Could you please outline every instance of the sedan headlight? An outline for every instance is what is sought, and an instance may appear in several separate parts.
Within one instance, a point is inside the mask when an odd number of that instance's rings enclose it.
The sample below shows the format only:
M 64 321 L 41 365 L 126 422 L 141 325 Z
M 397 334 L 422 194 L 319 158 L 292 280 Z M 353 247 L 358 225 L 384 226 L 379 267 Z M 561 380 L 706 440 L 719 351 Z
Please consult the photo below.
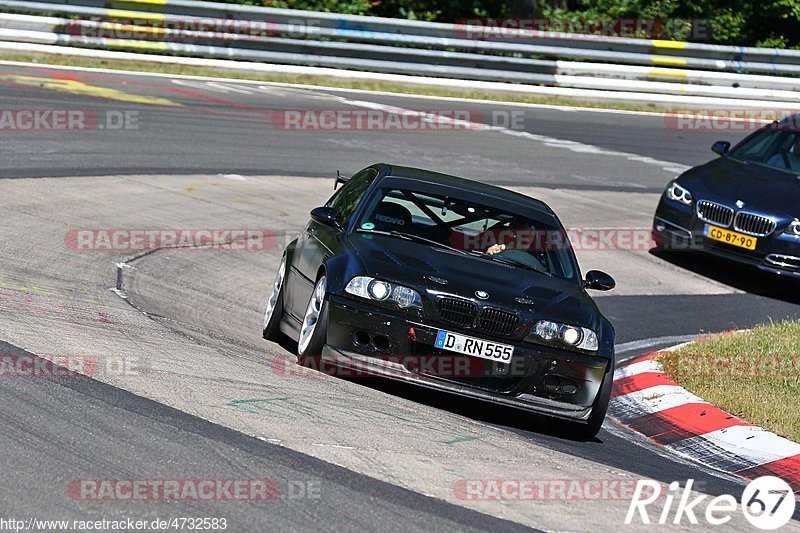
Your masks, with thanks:
M 418 292 L 410 288 L 400 285 L 380 280 L 366 276 L 357 276 L 350 280 L 345 288 L 345 292 L 355 296 L 371 300 L 392 302 L 403 308 L 422 308 L 422 301 Z
M 693 200 L 691 193 L 685 188 L 681 186 L 675 181 L 673 181 L 668 186 L 665 192 L 666 196 L 671 200 L 679 202 L 687 205 L 691 205 Z
M 789 224 L 784 233 L 796 236 L 800 236 L 800 219 L 796 218 Z
M 598 340 L 595 332 L 587 328 L 558 323 L 546 320 L 540 320 L 535 324 L 526 340 L 536 341 L 535 337 L 550 342 L 559 342 L 571 347 L 591 351 L 597 351 L 598 347 Z

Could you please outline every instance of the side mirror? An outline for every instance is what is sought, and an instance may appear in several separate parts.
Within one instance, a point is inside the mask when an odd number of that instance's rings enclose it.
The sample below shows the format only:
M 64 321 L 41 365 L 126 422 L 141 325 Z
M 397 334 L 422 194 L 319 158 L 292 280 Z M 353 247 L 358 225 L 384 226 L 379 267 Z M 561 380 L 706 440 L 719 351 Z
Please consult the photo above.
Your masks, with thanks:
M 337 229 L 343 229 L 339 220 L 340 216 L 339 211 L 332 207 L 324 206 L 315 208 L 310 213 L 311 218 L 316 222 L 323 225 Z
M 603 291 L 607 291 L 615 288 L 616 283 L 612 276 L 604 272 L 596 270 L 591 270 L 586 273 L 584 285 L 587 289 L 591 289 Z
M 716 153 L 720 155 L 725 155 L 729 150 L 731 146 L 731 143 L 726 141 L 717 141 L 712 145 L 711 150 Z

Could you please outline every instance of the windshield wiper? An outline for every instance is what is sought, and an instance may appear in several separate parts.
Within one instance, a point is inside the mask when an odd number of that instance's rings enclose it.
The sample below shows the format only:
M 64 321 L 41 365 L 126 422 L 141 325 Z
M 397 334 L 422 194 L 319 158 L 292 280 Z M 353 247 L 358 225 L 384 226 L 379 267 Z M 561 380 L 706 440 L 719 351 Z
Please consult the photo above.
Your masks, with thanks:
M 390 231 L 363 229 L 365 228 L 358 228 L 354 231 L 361 233 L 379 234 L 380 235 L 392 236 L 403 239 L 422 243 L 466 255 L 470 255 L 469 252 L 452 247 L 437 241 L 416 235 L 394 230 Z
M 480 257 L 512 266 L 520 267 L 538 272 L 549 276 L 553 276 L 553 274 L 527 263 L 495 254 L 490 254 L 482 252 L 476 252 Z

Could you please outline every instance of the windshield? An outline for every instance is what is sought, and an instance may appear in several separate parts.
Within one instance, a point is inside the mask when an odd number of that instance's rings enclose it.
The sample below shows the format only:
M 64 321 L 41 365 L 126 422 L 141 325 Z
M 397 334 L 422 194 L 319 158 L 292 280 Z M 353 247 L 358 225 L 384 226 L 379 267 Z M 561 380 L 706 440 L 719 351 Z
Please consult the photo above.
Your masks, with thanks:
M 800 176 L 800 131 L 782 129 L 770 129 L 762 130 L 746 140 L 739 146 L 730 152 L 730 157 L 738 160 L 767 166 L 795 174 Z
M 567 280 L 575 280 L 579 275 L 575 259 L 564 230 L 549 216 L 536 218 L 530 213 L 524 215 L 505 208 L 479 203 L 463 197 L 417 191 L 406 188 L 383 188 L 376 191 L 356 225 L 356 230 L 386 233 L 399 238 L 411 237 L 420 242 L 452 249 L 515 267 L 538 271 Z

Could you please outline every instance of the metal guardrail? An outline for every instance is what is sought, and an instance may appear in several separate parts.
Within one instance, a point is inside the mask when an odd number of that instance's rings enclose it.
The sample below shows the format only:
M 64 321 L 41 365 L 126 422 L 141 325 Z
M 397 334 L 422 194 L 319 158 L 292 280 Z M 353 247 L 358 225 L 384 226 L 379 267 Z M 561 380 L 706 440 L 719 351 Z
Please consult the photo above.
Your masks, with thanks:
M 730 46 L 661 40 L 622 38 L 528 30 L 518 30 L 511 39 L 506 32 L 498 28 L 456 24 L 423 22 L 411 20 L 305 11 L 193 0 L 59 0 L 16 2 L 10 0 L 1 4 L 63 5 L 67 7 L 67 12 L 77 13 L 76 8 L 91 7 L 109 9 L 111 18 L 130 18 L 133 13 L 149 12 L 153 15 L 167 13 L 184 17 L 202 17 L 241 20 L 268 20 L 278 23 L 310 24 L 315 27 L 333 29 L 346 32 L 343 36 L 354 40 L 359 33 L 365 39 L 371 39 L 375 33 L 388 33 L 462 40 L 487 41 L 493 44 L 505 43 L 548 45 L 557 42 L 570 47 L 605 51 L 653 53 L 711 59 L 722 59 L 732 63 L 759 62 L 770 64 L 800 64 L 800 50 L 787 50 L 767 48 Z
M 0 0 L 0 8 L 29 13 L 60 13 L 79 18 L 50 17 L 0 13 L 0 41 L 32 43 L 283 64 L 312 66 L 386 73 L 584 89 L 636 91 L 644 93 L 689 95 L 784 102 L 800 102 L 800 78 L 746 74 L 742 72 L 800 75 L 800 51 L 736 47 L 627 38 L 613 38 L 523 30 L 513 41 L 481 27 L 335 14 L 187 0 L 127 0 L 119 3 L 100 0 Z

